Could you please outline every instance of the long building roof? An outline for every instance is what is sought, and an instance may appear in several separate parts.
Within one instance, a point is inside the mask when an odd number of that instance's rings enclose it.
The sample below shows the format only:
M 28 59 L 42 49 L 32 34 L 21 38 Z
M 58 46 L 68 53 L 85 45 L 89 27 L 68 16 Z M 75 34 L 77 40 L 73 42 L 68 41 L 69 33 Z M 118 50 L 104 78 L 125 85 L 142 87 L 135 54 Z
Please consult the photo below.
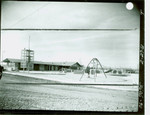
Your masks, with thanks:
M 31 62 L 35 64 L 49 65 L 53 65 L 66 66 L 71 66 L 77 63 L 80 67 L 81 65 L 77 62 L 50 62 L 36 61 Z M 17 62 L 15 63 L 20 63 L 24 61 L 20 59 L 9 58 L 5 58 L 7 59 L 3 60 L 3 62 L 15 62 L 13 63 Z

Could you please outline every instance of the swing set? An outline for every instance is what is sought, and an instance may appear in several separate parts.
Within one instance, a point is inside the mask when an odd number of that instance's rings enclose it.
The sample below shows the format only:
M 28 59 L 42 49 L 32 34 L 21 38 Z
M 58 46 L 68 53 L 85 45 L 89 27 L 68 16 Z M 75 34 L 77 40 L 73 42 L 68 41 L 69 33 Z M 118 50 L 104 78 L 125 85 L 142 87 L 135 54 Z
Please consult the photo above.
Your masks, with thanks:
M 86 68 L 81 77 L 80 78 L 80 82 L 83 77 L 85 73 L 88 73 L 88 78 L 91 78 L 93 76 L 94 77 L 94 81 L 96 81 L 97 73 L 100 73 L 102 71 L 106 79 L 107 77 L 102 66 L 100 62 L 97 58 L 93 58 L 89 63 Z

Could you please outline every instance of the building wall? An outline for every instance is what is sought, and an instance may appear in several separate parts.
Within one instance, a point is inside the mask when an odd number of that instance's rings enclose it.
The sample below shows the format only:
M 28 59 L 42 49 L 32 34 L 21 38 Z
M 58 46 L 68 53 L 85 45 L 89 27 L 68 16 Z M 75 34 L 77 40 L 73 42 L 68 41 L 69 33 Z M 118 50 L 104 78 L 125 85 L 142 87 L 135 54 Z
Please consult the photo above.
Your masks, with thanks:
M 80 66 L 80 65 L 76 63 L 70 67 L 72 70 L 81 70 L 83 68 L 81 67 Z
M 29 66 L 29 70 L 31 71 L 62 71 L 60 70 L 65 71 L 69 69 L 72 71 L 75 70 L 79 70 L 80 69 L 80 65 L 76 64 L 74 64 L 74 65 L 70 67 L 71 66 L 65 66 L 59 65 L 61 66 L 57 65 L 50 65 L 40 64 L 36 64 L 30 63 Z M 11 62 L 9 63 L 8 61 L 7 66 L 7 70 L 12 71 L 16 71 L 23 70 L 22 66 L 21 67 L 21 63 L 19 62 Z M 27 66 L 24 70 L 27 70 L 28 70 L 28 68 Z
M 39 64 L 34 64 L 34 69 L 32 69 L 38 71 L 39 69 Z
M 44 70 L 47 71 L 49 70 L 49 65 L 44 65 Z
M 15 71 L 18 71 L 20 67 L 19 68 L 19 63 L 15 63 Z
M 7 63 L 7 67 L 6 70 L 10 71 L 14 71 L 15 69 L 15 63 Z
M 58 71 L 58 66 L 55 66 L 55 71 Z
M 40 71 L 44 71 L 44 65 L 39 65 L 39 69 Z
M 54 70 L 54 66 L 52 64 L 51 69 L 53 72 Z
M 34 68 L 34 65 L 35 64 L 31 63 L 29 65 L 29 69 L 31 72 Z

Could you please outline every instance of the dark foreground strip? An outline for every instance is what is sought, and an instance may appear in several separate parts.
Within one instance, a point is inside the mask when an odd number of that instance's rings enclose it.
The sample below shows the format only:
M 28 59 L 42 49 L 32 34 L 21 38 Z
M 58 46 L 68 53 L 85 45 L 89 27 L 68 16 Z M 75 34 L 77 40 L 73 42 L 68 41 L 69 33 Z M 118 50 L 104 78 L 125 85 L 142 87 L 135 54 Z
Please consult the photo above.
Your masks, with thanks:
M 5 31 L 128 31 L 137 30 L 137 28 L 131 29 L 44 29 L 40 28 L 42 29 L 38 28 L 4 28 L 0 30 Z

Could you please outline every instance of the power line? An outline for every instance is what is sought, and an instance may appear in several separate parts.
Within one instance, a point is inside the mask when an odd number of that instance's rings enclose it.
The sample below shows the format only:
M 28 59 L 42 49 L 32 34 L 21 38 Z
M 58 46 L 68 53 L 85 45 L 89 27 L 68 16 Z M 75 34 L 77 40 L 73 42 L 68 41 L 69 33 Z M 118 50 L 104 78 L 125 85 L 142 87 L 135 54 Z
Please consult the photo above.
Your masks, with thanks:
M 46 4 L 37 9 L 29 14 L 22 18 L 18 21 L 10 26 L 11 27 L 12 27 L 20 22 L 24 20 L 28 17 L 32 15 L 36 12 L 48 5 L 50 3 Z

